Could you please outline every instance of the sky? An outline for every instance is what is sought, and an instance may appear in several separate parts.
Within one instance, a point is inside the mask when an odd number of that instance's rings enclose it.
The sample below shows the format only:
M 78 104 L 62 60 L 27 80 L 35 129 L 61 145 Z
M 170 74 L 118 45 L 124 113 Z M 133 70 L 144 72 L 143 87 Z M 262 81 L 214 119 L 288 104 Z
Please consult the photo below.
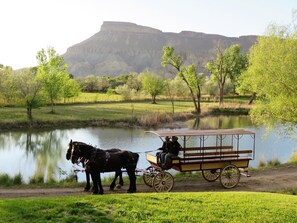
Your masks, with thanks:
M 53 47 L 60 56 L 66 52 L 68 47 L 83 41 L 100 31 L 103 21 L 110 21 L 129 22 L 158 29 L 164 32 L 173 32 L 178 33 L 185 30 L 213 34 L 218 34 L 230 37 L 237 37 L 243 35 L 264 35 L 266 29 L 269 24 L 288 25 L 292 20 L 292 12 L 297 9 L 297 0 L 0 0 L 0 64 L 17 69 L 37 65 L 36 55 L 39 50 Z

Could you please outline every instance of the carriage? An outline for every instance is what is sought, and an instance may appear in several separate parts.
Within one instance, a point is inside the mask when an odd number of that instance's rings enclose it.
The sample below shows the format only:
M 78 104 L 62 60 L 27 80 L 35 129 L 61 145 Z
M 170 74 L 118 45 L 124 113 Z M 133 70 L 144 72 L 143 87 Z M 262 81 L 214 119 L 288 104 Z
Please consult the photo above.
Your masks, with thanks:
M 246 170 L 249 164 L 250 160 L 253 160 L 255 156 L 255 133 L 253 132 L 242 129 L 218 129 L 214 130 L 170 130 L 150 131 L 146 132 L 158 136 L 163 142 L 166 136 L 177 136 L 182 147 L 182 151 L 177 156 L 172 159 L 172 165 L 171 169 L 182 172 L 195 171 L 201 171 L 203 177 L 206 181 L 213 182 L 218 179 L 224 188 L 233 188 L 239 183 L 240 177 L 243 174 L 249 176 Z M 167 192 L 171 191 L 174 185 L 174 179 L 170 171 L 172 170 L 165 170 L 158 164 L 156 154 L 146 153 L 146 158 L 150 165 L 143 174 L 143 179 L 145 184 L 151 187 L 153 187 L 156 192 Z

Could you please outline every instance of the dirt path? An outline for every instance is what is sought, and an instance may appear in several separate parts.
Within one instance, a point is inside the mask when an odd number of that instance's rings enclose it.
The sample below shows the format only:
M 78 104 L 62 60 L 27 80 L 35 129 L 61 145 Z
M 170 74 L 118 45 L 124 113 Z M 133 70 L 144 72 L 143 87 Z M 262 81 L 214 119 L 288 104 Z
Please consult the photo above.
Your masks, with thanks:
M 238 185 L 232 189 L 225 189 L 220 185 L 219 181 L 211 182 L 207 182 L 202 177 L 197 177 L 197 180 L 175 182 L 172 192 L 188 192 L 211 191 L 256 191 L 267 192 L 283 190 L 293 188 L 297 188 L 297 164 L 287 166 L 271 168 L 263 170 L 258 170 L 249 172 L 251 177 L 242 176 Z M 53 188 L 31 189 L 0 189 L 0 198 L 8 198 L 31 197 L 43 197 L 64 196 L 77 195 L 92 194 L 89 192 L 83 192 L 83 188 L 79 187 L 80 188 Z M 137 191 L 145 193 L 154 192 L 154 189 L 143 184 L 137 184 Z M 126 184 L 123 188 L 113 191 L 109 191 L 108 187 L 104 187 L 105 194 L 116 193 L 126 193 L 128 187 Z

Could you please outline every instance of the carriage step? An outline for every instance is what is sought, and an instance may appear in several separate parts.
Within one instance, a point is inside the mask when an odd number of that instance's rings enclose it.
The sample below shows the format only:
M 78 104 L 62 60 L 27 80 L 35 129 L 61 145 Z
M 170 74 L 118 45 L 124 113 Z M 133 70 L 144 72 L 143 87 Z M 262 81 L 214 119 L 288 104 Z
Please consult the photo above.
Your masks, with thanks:
M 245 172 L 241 172 L 240 174 L 246 177 L 251 177 L 251 175 L 247 173 L 249 172 L 247 171 L 243 171 Z

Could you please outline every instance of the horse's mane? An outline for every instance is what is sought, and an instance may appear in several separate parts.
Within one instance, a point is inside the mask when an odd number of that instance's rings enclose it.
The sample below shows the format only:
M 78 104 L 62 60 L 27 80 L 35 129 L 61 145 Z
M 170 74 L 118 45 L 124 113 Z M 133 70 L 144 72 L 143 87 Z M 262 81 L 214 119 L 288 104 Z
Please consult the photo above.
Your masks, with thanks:
M 94 146 L 93 145 L 78 141 L 74 141 L 71 143 L 76 144 L 84 146 L 93 147 L 95 149 L 100 149 L 98 147 Z

